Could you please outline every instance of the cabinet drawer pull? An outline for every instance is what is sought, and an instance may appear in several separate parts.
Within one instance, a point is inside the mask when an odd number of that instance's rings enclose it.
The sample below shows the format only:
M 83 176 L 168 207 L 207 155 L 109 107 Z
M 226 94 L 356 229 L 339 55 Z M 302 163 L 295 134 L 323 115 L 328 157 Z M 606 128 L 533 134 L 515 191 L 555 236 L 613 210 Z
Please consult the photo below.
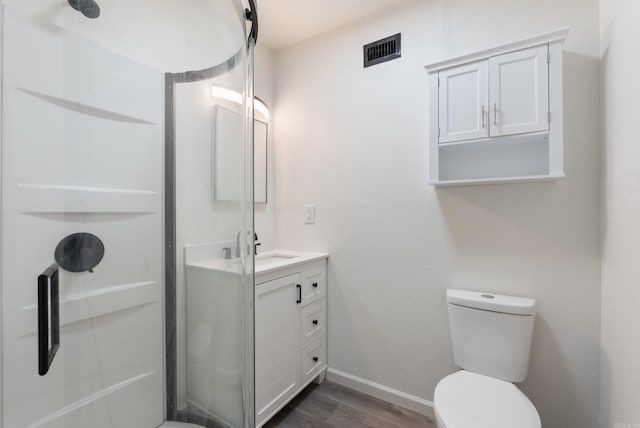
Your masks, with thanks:
M 314 362 L 318 362 L 319 358 L 316 356 L 314 356 L 313 359 Z
M 484 128 L 486 127 L 485 120 L 485 106 L 483 105 L 481 110 L 482 120 L 482 128 Z
M 311 322 L 315 325 L 318 325 L 318 320 L 316 320 L 318 319 L 314 320 Z
M 297 298 L 296 303 L 299 304 L 301 303 L 302 299 L 302 287 L 300 284 L 296 284 L 297 292 Z
M 318 287 L 318 283 L 316 282 L 315 281 L 312 285 L 313 288 L 317 288 Z

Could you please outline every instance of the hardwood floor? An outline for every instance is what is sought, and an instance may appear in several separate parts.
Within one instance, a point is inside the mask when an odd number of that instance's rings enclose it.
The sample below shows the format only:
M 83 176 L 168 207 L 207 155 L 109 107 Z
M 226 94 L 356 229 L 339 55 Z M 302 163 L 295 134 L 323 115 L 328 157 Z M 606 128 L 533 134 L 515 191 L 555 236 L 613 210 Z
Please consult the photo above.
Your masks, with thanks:
M 403 408 L 358 392 L 328 381 L 318 385 L 312 384 L 304 390 L 268 422 L 264 426 L 264 428 L 410 428 L 436 428 L 435 422 L 430 418 Z

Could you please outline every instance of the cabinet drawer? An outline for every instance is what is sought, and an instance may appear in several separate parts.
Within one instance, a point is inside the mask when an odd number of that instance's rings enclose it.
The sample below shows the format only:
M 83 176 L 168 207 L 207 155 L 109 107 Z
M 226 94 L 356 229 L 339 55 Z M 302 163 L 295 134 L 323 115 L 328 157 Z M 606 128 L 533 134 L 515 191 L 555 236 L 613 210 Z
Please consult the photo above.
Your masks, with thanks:
M 302 309 L 301 324 L 301 345 L 302 347 L 306 346 L 326 333 L 326 300 L 323 299 Z
M 321 267 L 319 268 L 309 269 L 302 272 L 302 297 L 301 305 L 305 306 L 326 297 L 326 267 Z
M 305 384 L 319 374 L 326 366 L 327 353 L 326 340 L 326 335 L 323 336 L 302 349 L 302 370 L 303 384 Z

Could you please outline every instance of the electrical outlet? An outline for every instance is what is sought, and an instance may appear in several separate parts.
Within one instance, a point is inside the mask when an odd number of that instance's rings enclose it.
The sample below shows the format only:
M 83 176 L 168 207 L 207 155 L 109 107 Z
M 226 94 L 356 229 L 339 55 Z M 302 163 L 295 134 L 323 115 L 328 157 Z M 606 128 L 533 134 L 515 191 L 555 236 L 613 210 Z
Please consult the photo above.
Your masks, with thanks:
M 311 203 L 307 203 L 309 204 L 304 204 L 304 223 L 307 224 L 315 224 L 315 204 Z

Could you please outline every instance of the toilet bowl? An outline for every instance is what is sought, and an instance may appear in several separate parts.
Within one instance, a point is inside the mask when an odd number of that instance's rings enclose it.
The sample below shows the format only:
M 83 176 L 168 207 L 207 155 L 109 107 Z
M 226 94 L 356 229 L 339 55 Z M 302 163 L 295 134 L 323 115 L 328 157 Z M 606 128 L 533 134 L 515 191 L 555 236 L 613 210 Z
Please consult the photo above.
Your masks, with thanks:
M 461 370 L 442 379 L 436 386 L 434 400 L 434 405 L 437 427 L 442 428 L 541 428 L 541 423 L 537 410 L 527 397 L 512 383 L 467 371 Z
M 535 314 L 536 301 L 532 299 L 481 292 L 449 289 L 447 293 L 447 305 L 454 361 L 462 370 L 444 377 L 437 385 L 434 394 L 434 408 L 438 428 L 541 428 L 541 422 L 537 410 L 531 402 L 513 383 L 523 381 L 527 374 Z

